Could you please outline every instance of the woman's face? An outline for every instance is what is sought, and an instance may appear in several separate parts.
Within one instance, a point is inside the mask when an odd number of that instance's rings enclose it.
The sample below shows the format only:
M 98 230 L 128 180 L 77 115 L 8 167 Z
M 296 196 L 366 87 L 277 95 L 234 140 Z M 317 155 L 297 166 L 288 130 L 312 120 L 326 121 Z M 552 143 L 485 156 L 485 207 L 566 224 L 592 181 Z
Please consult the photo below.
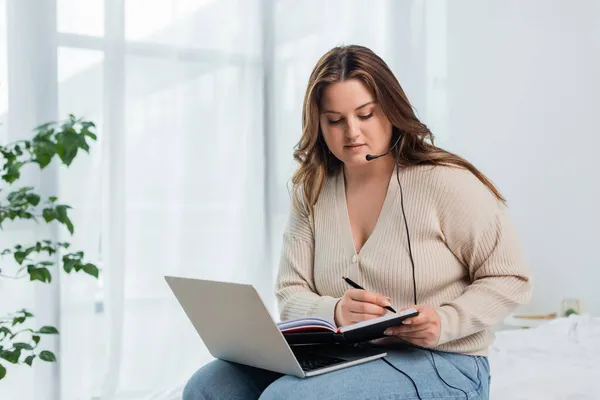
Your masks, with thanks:
M 350 79 L 345 81 L 331 84 L 325 88 L 320 109 L 320 124 L 324 139 L 330 151 L 346 166 L 357 166 L 369 163 L 365 158 L 367 154 L 376 155 L 387 152 L 391 145 L 392 126 L 379 104 L 375 102 L 375 98 L 364 83 L 357 79 Z

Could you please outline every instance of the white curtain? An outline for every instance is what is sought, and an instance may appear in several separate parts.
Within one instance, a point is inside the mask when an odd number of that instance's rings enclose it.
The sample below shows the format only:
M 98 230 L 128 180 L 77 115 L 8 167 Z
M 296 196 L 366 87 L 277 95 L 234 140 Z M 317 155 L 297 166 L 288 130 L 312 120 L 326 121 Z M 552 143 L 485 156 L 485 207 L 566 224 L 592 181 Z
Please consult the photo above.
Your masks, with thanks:
M 58 230 L 56 239 L 71 241 L 73 249 L 84 250 L 87 258 L 102 268 L 99 281 L 85 276 L 64 276 L 49 288 L 24 282 L 2 282 L 0 308 L 3 313 L 26 307 L 33 309 L 39 322 L 57 325 L 62 333 L 55 347 L 60 363 L 10 368 L 0 387 L 0 399 L 175 399 L 189 375 L 211 358 L 162 278 L 167 274 L 252 283 L 266 299 L 272 300 L 272 275 L 268 259 L 265 219 L 264 95 L 262 37 L 262 2 L 244 0 L 85 0 L 4 0 L 0 2 L 0 113 L 2 140 L 27 137 L 36 124 L 73 114 L 95 120 L 99 139 L 88 156 L 83 153 L 70 168 L 55 168 L 32 178 L 46 195 L 57 194 L 62 201 L 74 206 L 71 216 L 77 230 L 72 238 Z M 20 234 L 14 230 L 2 231 L 2 244 L 34 238 L 41 228 L 28 228 Z

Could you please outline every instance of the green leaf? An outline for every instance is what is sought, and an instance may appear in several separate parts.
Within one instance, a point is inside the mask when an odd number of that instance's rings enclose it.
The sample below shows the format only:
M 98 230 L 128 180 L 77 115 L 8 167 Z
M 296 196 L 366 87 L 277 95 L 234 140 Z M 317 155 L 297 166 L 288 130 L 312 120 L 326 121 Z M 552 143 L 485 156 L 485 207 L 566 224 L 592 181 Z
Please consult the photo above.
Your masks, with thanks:
M 31 253 L 35 251 L 35 247 L 32 247 L 28 248 L 24 251 L 18 250 L 14 255 L 14 257 L 18 264 L 21 265 L 23 261 L 27 259 L 27 258 Z
M 16 191 L 14 191 L 8 194 L 7 199 L 13 206 L 24 205 L 23 203 L 26 203 L 26 192 L 31 189 L 28 187 L 24 187 Z
M 88 263 L 83 266 L 83 271 L 88 274 L 95 277 L 96 278 L 98 278 L 99 274 L 99 270 L 98 269 L 94 264 Z
M 0 152 L 5 160 L 5 164 L 3 165 L 3 169 L 7 168 L 16 161 L 16 157 L 12 152 L 4 150 L 4 148 L 0 148 Z
M 15 349 L 28 350 L 33 350 L 34 348 L 30 344 L 22 342 L 17 342 L 12 344 Z
M 60 222 L 63 222 L 67 217 L 68 219 L 67 213 L 67 209 L 71 207 L 64 205 L 59 205 L 54 209 L 56 210 L 57 218 Z
M 34 157 L 33 161 L 38 163 L 41 169 L 45 168 L 49 164 L 56 153 L 58 147 L 52 141 L 48 140 L 43 140 L 39 141 L 34 141 L 34 151 L 33 149 Z
M 40 353 L 39 356 L 43 361 L 51 362 L 55 362 L 56 361 L 56 357 L 55 356 L 52 352 L 48 351 L 45 350 Z
M 26 319 L 26 317 L 24 316 L 20 317 L 14 317 L 12 322 L 12 326 L 14 326 L 18 324 L 22 324 Z
M 79 136 L 76 132 L 72 127 L 72 124 L 69 122 L 62 126 L 66 129 L 64 131 L 56 135 L 57 145 L 57 153 L 65 165 L 70 166 L 71 163 L 76 156 L 80 145 L 79 140 Z
M 22 251 L 18 251 L 14 253 L 14 257 L 16 261 L 20 266 L 26 258 L 27 256 L 26 252 Z
M 32 363 L 36 356 L 34 355 L 29 355 L 29 356 L 25 358 L 24 363 L 25 363 L 31 367 L 32 365 Z
M 50 222 L 55 219 L 57 218 L 57 214 L 55 210 L 50 208 L 45 208 L 42 213 L 43 217 L 46 222 Z
M 12 332 L 9 328 L 5 327 L 0 327 L 0 334 L 2 334 L 5 336 L 3 337 L 12 336 Z
M 97 140 L 97 135 L 91 132 L 86 130 L 83 134 L 89 137 L 93 140 Z
M 4 166 L 5 174 L 1 176 L 3 180 L 9 183 L 12 183 L 16 181 L 20 176 L 20 168 L 22 164 L 18 162 L 8 164 Z
M 38 344 L 40 340 L 40 336 L 38 335 L 32 335 L 32 339 L 36 344 L 36 345 Z
M 89 146 L 86 141 L 86 137 L 83 135 L 79 135 L 79 147 L 85 151 L 89 153 Z
M 96 126 L 93 122 L 89 121 L 85 121 L 81 123 L 83 129 L 82 130 L 86 131 L 90 128 L 95 128 Z M 94 134 L 94 138 L 95 140 L 95 136 Z
M 46 282 L 50 283 L 51 281 L 51 275 L 48 269 L 46 268 L 36 268 L 35 267 L 30 269 L 28 265 L 28 272 L 30 276 L 30 281 L 34 281 L 37 280 L 42 282 Z
M 64 221 L 67 227 L 67 228 L 72 235 L 74 232 L 74 226 L 71 220 L 67 217 Z
M 60 205 L 55 207 L 57 216 L 56 219 L 60 222 L 66 225 L 70 233 L 73 234 L 74 230 L 74 227 L 70 219 L 67 214 L 67 209 L 71 208 L 70 206 L 66 205 Z
M 31 313 L 26 309 L 22 309 L 17 312 L 24 314 L 24 316 L 29 317 L 33 317 L 33 314 Z
M 79 261 L 72 259 L 66 257 L 68 256 L 64 256 L 63 259 L 63 264 L 64 262 L 63 268 L 66 273 L 70 273 L 78 262 Z
M 1 380 L 6 376 L 6 372 L 7 372 L 6 368 L 0 363 L 0 380 Z
M 54 262 L 48 261 L 41 261 L 43 262 L 39 262 L 38 265 L 47 266 L 51 266 L 55 264 Z
M 18 217 L 24 219 L 35 219 L 35 218 L 32 213 L 29 212 L 24 210 L 19 210 L 17 214 Z
M 56 196 L 52 196 L 48 198 L 48 201 L 53 203 L 54 202 L 58 199 Z
M 55 327 L 51 326 L 43 326 L 38 332 L 38 333 L 43 334 L 59 334 L 58 330 Z
M 49 270 L 45 268 L 41 268 L 42 271 L 45 276 L 46 281 L 49 283 L 51 282 L 52 278 L 51 274 Z
M 30 193 L 28 194 L 27 194 L 26 198 L 29 204 L 33 205 L 31 206 L 36 206 L 39 204 L 40 200 L 40 196 L 34 193 Z
M 2 350 L 0 353 L 0 357 L 6 360 L 11 363 L 16 364 L 18 363 L 20 358 L 21 352 L 21 350 L 17 348 L 17 349 L 11 351 L 7 350 Z

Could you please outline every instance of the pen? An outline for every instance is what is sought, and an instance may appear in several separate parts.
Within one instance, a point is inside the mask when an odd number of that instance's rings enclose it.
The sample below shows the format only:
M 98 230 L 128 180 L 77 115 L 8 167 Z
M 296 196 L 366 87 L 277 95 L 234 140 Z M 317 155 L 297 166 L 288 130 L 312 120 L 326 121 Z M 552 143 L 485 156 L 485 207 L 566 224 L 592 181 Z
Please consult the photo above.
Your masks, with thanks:
M 344 280 L 351 286 L 357 289 L 364 290 L 365 290 L 364 288 L 354 282 L 350 279 L 346 277 L 343 277 Z M 384 308 L 392 312 L 396 313 L 396 312 L 392 307 L 388 306 L 384 307 Z

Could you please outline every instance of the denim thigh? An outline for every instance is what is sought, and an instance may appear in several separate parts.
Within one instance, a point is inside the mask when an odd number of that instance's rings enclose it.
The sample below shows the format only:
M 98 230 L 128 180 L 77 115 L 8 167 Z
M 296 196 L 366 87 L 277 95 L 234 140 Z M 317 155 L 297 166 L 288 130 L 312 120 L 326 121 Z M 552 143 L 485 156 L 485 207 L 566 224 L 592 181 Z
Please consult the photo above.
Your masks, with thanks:
M 291 376 L 283 376 L 268 386 L 261 396 L 261 400 L 282 399 L 357 399 L 401 399 L 405 400 L 430 399 L 456 400 L 460 399 L 477 400 L 489 400 L 489 365 L 486 357 L 440 352 L 411 347 L 397 349 L 387 349 L 388 355 L 384 358 L 394 366 L 398 371 L 382 360 L 378 360 L 313 377 L 302 379 Z
M 261 369 L 217 359 L 201 367 L 189 380 L 184 388 L 182 398 L 184 400 L 203 400 L 216 399 L 221 400 L 225 399 L 256 400 L 268 385 L 283 375 L 281 374 Z

